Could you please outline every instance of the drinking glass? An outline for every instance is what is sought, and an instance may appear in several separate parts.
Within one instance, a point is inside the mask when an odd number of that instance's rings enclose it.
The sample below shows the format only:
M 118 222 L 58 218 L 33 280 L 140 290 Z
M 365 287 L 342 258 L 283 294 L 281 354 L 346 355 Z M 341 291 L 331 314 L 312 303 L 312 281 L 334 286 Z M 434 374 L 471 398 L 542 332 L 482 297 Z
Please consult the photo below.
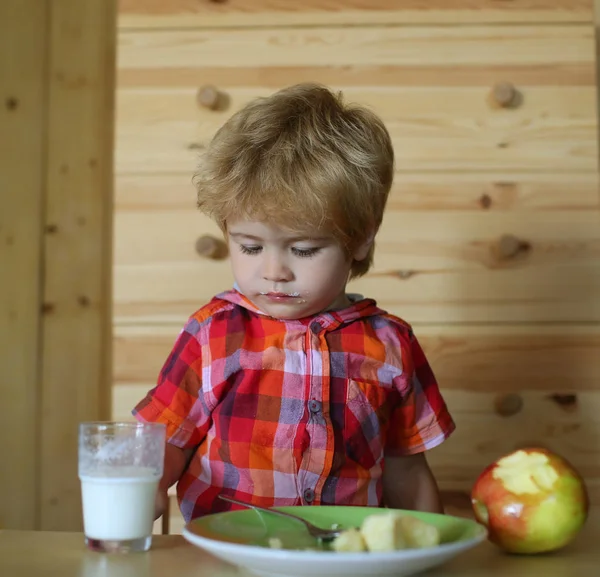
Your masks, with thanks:
M 101 552 L 125 552 L 146 551 L 151 547 L 156 495 L 159 481 L 163 473 L 166 428 L 164 424 L 127 422 L 86 422 L 79 425 L 79 454 L 78 466 L 81 485 L 85 541 L 89 549 Z

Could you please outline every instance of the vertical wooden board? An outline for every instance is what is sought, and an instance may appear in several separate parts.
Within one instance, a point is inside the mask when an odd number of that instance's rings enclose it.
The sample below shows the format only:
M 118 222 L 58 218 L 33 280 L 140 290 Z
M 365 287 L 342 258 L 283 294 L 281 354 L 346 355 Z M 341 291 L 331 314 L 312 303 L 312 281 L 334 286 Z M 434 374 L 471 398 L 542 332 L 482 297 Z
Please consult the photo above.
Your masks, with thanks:
M 38 399 L 40 276 L 43 179 L 43 134 L 40 129 L 44 119 L 44 79 L 46 40 L 46 3 L 35 0 L 3 0 L 0 4 L 0 206 L 0 362 L 0 405 L 4 409 L 0 424 L 0 459 L 2 471 L 0 475 L 0 528 L 35 529 L 36 507 L 37 460 L 36 456 Z
M 110 413 L 110 386 L 112 191 L 116 6 L 114 0 L 64 0 L 52 3 L 50 19 L 48 149 L 46 226 L 51 233 L 46 241 L 43 340 L 41 471 L 41 511 L 40 528 L 46 530 L 75 530 L 81 527 L 80 489 L 77 474 L 77 431 L 79 422 L 107 418 Z
M 600 79 L 600 0 L 593 0 L 593 14 L 594 18 L 595 40 L 595 65 L 596 79 Z M 596 94 L 597 98 L 597 111 L 600 111 L 600 89 L 598 89 L 598 82 L 597 85 L 597 90 Z
M 0 4 L 0 76 L 3 80 L 0 105 L 0 248 L 0 259 L 3 281 L 0 285 L 1 320 L 0 327 L 1 372 L 0 401 L 4 407 L 10 407 L 0 422 L 0 437 L 2 441 L 2 462 L 11 464 L 11 474 L 0 475 L 0 525 L 22 529 L 33 528 L 35 523 L 36 425 L 23 427 L 23 423 L 35 423 L 37 408 L 37 361 L 39 328 L 38 323 L 40 280 L 41 203 L 43 180 L 42 135 L 38 129 L 44 118 L 44 96 L 45 8 L 35 11 L 32 6 L 39 3 L 10 0 Z

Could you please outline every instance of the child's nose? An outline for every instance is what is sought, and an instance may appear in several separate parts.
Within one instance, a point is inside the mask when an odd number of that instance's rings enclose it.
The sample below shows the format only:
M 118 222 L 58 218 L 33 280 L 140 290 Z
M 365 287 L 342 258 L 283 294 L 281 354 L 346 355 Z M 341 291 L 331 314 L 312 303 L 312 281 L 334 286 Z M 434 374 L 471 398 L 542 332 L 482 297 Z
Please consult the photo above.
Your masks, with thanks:
M 290 269 L 287 265 L 284 259 L 277 255 L 270 255 L 265 257 L 263 272 L 263 278 L 271 282 L 286 282 L 292 280 L 292 273 Z

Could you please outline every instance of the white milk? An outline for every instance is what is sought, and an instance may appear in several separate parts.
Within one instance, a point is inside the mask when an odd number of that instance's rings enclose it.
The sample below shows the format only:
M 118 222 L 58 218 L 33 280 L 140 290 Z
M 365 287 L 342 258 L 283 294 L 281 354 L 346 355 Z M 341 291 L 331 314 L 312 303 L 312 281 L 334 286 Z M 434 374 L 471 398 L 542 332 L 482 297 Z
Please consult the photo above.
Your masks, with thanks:
M 89 538 L 107 540 L 130 540 L 146 537 L 152 534 L 155 500 L 159 479 L 150 468 L 136 467 L 112 467 L 103 471 L 98 471 L 93 475 L 80 475 L 81 483 L 84 526 L 84 534 Z

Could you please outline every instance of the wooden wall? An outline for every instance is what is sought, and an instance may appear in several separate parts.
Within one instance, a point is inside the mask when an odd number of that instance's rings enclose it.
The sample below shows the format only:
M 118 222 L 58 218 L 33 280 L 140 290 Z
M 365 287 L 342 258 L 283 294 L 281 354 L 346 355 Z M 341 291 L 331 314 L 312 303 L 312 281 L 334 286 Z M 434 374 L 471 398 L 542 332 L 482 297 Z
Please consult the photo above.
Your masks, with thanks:
M 0 5 L 0 282 L 0 503 L 0 528 L 73 530 L 82 528 L 77 459 L 77 428 L 79 421 L 105 419 L 110 417 L 111 290 L 112 264 L 112 196 L 116 3 L 111 0 L 1 0 Z
M 452 439 L 431 453 L 430 461 L 448 498 L 467 494 L 479 470 L 504 452 L 526 444 L 543 444 L 563 453 L 585 474 L 594 502 L 600 503 L 600 227 L 596 74 L 592 0 L 402 0 L 229 0 L 221 3 L 204 0 L 120 0 L 118 55 L 114 283 L 114 366 L 113 417 L 128 418 L 131 407 L 154 383 L 159 369 L 187 315 L 215 293 L 231 286 L 229 262 L 200 257 L 194 246 L 201 235 L 218 236 L 217 227 L 197 213 L 191 179 L 197 155 L 225 119 L 248 100 L 302 80 L 322 81 L 345 91 L 347 98 L 371 106 L 388 123 L 399 164 L 388 211 L 378 240 L 375 268 L 367 277 L 352 283 L 351 289 L 375 297 L 381 305 L 412 323 L 425 348 L 459 427 Z M 210 84 L 221 94 L 216 110 L 198 105 L 197 91 Z

